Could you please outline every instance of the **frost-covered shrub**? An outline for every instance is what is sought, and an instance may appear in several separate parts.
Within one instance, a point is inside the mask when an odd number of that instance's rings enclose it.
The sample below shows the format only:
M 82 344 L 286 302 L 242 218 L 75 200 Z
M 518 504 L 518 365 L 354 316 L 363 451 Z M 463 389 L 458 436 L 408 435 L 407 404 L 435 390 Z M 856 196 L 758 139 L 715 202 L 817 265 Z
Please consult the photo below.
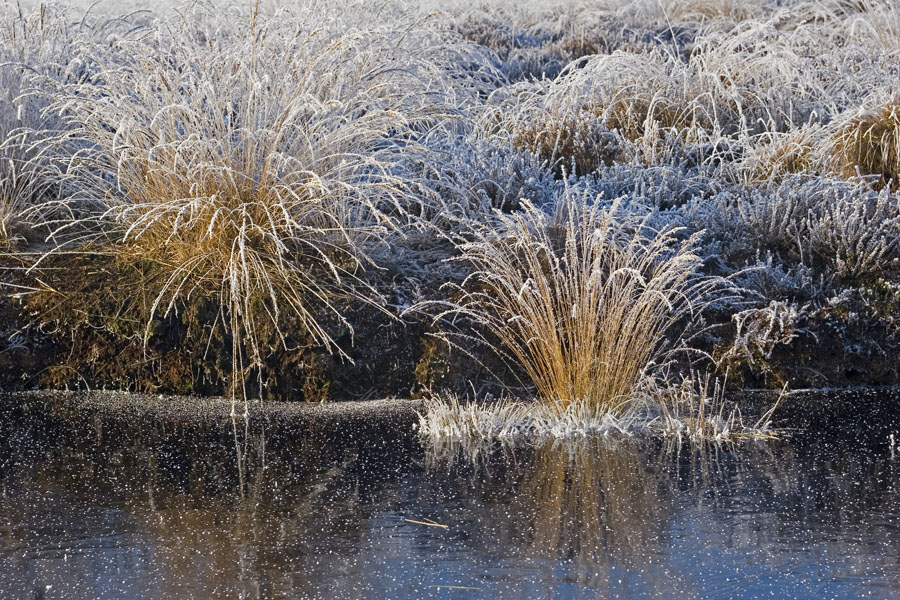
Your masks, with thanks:
M 442 211 L 459 211 L 458 216 L 465 218 L 482 216 L 490 213 L 493 208 L 508 211 L 518 209 L 520 200 L 525 199 L 539 206 L 547 204 L 554 198 L 561 183 L 556 181 L 553 173 L 540 158 L 529 152 L 502 143 L 500 138 L 484 138 L 476 134 L 462 137 L 441 139 L 438 143 L 430 145 L 425 163 L 419 166 L 443 199 Z
M 805 224 L 809 232 L 809 242 L 813 252 L 829 265 L 839 277 L 846 279 L 868 279 L 882 275 L 890 271 L 900 272 L 900 196 L 883 191 L 876 193 L 857 189 L 843 194 L 837 193 L 818 204 L 809 212 Z
M 726 257 L 739 261 L 747 260 L 761 252 L 772 251 L 782 260 L 791 260 L 802 263 L 802 256 L 806 246 L 802 243 L 800 231 L 807 204 L 805 198 L 795 194 L 778 194 L 777 190 L 732 188 L 717 196 L 709 206 L 699 207 L 700 211 L 695 217 L 697 227 L 706 226 L 708 234 L 722 242 L 721 250 Z
M 745 309 L 732 315 L 732 321 L 735 327 L 734 339 L 717 359 L 726 363 L 744 361 L 752 365 L 761 359 L 770 359 L 776 346 L 790 343 L 800 332 L 799 322 L 805 316 L 804 311 L 798 304 L 772 300 L 765 307 Z
M 886 190 L 877 193 L 863 182 L 850 182 L 822 177 L 810 179 L 795 176 L 764 188 L 724 192 L 716 198 L 714 207 L 706 213 L 711 234 L 725 241 L 722 251 L 733 258 L 748 257 L 757 252 L 773 252 L 783 261 L 825 269 L 827 273 L 845 279 L 864 279 L 878 275 L 889 269 L 896 270 L 900 256 L 900 198 Z
M 812 268 L 802 264 L 788 266 L 776 260 L 771 252 L 758 253 L 754 260 L 749 261 L 748 266 L 733 274 L 730 279 L 739 287 L 747 291 L 749 295 L 742 300 L 758 307 L 770 300 L 782 300 L 794 303 L 818 302 L 827 297 L 829 290 L 824 274 L 816 273 Z
M 723 184 L 701 170 L 684 168 L 676 165 L 668 165 L 648 167 L 637 165 L 624 164 L 601 168 L 595 174 L 591 189 L 606 198 L 611 199 L 623 197 L 642 201 L 646 205 L 657 209 L 664 210 L 682 206 L 692 201 L 705 201 L 717 195 L 723 189 Z

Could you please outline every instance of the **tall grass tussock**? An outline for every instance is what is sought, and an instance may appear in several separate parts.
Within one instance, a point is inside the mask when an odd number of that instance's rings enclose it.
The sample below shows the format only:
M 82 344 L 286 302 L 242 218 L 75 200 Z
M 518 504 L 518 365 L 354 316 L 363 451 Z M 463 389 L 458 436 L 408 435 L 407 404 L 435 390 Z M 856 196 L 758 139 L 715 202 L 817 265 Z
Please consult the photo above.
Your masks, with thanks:
M 900 123 L 900 95 L 889 100 L 880 102 L 875 107 L 867 109 L 837 124 L 837 130 L 832 134 L 831 143 L 832 158 L 835 172 L 845 177 L 864 176 L 874 176 L 878 185 L 891 187 L 896 190 L 900 185 Z
M 680 239 L 677 228 L 654 229 L 649 217 L 635 217 L 619 201 L 607 206 L 576 193 L 567 192 L 553 204 L 552 213 L 526 202 L 522 211 L 511 215 L 498 214 L 496 220 L 473 232 L 474 240 L 460 244 L 461 258 L 473 269 L 457 293 L 457 303 L 439 317 L 464 315 L 477 324 L 482 339 L 527 374 L 541 401 L 562 409 L 572 403 L 582 403 L 596 416 L 621 414 L 652 380 L 654 369 L 662 369 L 674 350 L 681 350 L 679 324 L 683 328 L 723 286 L 720 280 L 700 275 L 701 260 L 695 252 L 697 235 Z
M 285 322 L 297 327 L 328 351 L 345 353 L 324 323 L 322 312 L 352 330 L 341 309 L 344 300 L 382 304 L 380 292 L 364 278 L 366 269 L 375 266 L 375 256 L 404 225 L 406 205 L 422 203 L 416 182 L 398 167 L 418 150 L 418 139 L 451 111 L 441 101 L 440 68 L 395 43 L 395 30 L 383 28 L 348 33 L 309 17 L 294 18 L 280 13 L 266 19 L 255 13 L 239 19 L 190 15 L 146 34 L 116 40 L 112 60 L 99 48 L 88 59 L 99 71 L 99 83 L 63 85 L 55 93 L 48 111 L 65 115 L 68 124 L 51 148 L 64 166 L 64 182 L 73 191 L 59 202 L 68 218 L 55 222 L 54 238 L 62 244 L 85 244 L 153 265 L 146 283 L 157 294 L 149 317 L 167 314 L 192 297 L 215 298 L 222 308 L 221 318 L 234 339 L 235 370 L 241 372 L 244 353 L 253 367 L 259 365 L 261 328 L 275 329 L 279 338 Z
M 81 79 L 87 76 L 72 59 L 71 53 L 80 36 L 90 34 L 92 30 L 85 24 L 70 26 L 60 11 L 43 6 L 29 14 L 18 14 L 6 18 L 0 28 L 0 249 L 13 250 L 26 242 L 39 240 L 47 231 L 42 231 L 40 219 L 31 214 L 36 207 L 54 197 L 59 184 L 60 172 L 41 157 L 40 149 L 47 137 L 59 131 L 64 125 L 58 115 L 46 110 L 49 100 L 47 93 L 55 84 Z

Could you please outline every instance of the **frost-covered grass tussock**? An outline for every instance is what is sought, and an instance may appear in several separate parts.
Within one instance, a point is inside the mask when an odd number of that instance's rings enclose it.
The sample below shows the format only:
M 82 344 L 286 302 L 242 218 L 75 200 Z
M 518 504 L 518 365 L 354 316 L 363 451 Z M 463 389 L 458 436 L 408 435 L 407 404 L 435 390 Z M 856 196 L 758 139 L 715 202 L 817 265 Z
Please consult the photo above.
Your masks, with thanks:
M 40 157 L 40 148 L 47 138 L 65 126 L 57 114 L 44 110 L 50 101 L 48 95 L 54 84 L 84 78 L 71 54 L 82 36 L 91 33 L 86 26 L 70 26 L 57 10 L 43 7 L 35 13 L 15 19 L 7 18 L 0 29 L 0 249 L 12 250 L 28 241 L 39 241 L 48 231 L 40 232 L 42 223 L 30 214 L 33 209 L 52 198 L 60 180 L 60 173 Z
M 34 363 L 14 385 L 83 385 L 324 400 L 367 395 L 497 393 L 535 402 L 492 407 L 433 404 L 432 432 L 571 432 L 649 429 L 707 438 L 732 438 L 741 426 L 677 389 L 701 371 L 737 387 L 900 383 L 895 357 L 900 337 L 900 12 L 893 1 L 641 0 L 634 2 L 361 2 L 357 0 L 209 1 L 158 6 L 6 4 L 0 11 L 0 236 L 5 280 L 16 302 L 3 304 L 16 364 Z
M 76 217 L 60 223 L 53 236 L 60 241 L 110 245 L 113 251 L 160 265 L 149 284 L 157 294 L 150 317 L 171 311 L 184 296 L 209 295 L 218 297 L 235 338 L 244 337 L 250 360 L 259 362 L 259 319 L 281 328 L 281 313 L 289 312 L 319 345 L 338 351 L 333 338 L 312 313 L 316 303 L 345 323 L 334 302 L 343 295 L 378 303 L 378 294 L 358 276 L 404 220 L 408 204 L 422 204 L 422 191 L 399 164 L 421 150 L 419 138 L 456 109 L 446 103 L 447 74 L 437 65 L 396 41 L 399 32 L 383 27 L 346 32 L 311 18 L 260 17 L 256 15 L 196 18 L 116 40 L 113 55 L 100 48 L 86 59 L 98 69 L 98 83 L 62 85 L 46 110 L 65 115 L 68 127 L 54 141 L 55 160 L 63 162 L 70 194 L 57 201 Z M 409 40 L 427 34 L 408 30 Z
M 524 370 L 541 400 L 562 408 L 573 402 L 583 403 L 600 415 L 613 415 L 654 376 L 654 370 L 666 365 L 672 351 L 684 350 L 676 325 L 685 328 L 710 300 L 727 294 L 727 282 L 700 274 L 701 260 L 695 252 L 698 235 L 679 240 L 679 229 L 654 229 L 647 218 L 630 213 L 617 201 L 605 209 L 595 200 L 567 191 L 553 203 L 553 214 L 526 202 L 521 210 L 509 215 L 499 213 L 481 229 L 472 229 L 472 241 L 459 244 L 460 258 L 472 272 L 451 296 L 455 297 L 436 319 L 465 317 L 476 325 L 474 335 L 504 358 Z

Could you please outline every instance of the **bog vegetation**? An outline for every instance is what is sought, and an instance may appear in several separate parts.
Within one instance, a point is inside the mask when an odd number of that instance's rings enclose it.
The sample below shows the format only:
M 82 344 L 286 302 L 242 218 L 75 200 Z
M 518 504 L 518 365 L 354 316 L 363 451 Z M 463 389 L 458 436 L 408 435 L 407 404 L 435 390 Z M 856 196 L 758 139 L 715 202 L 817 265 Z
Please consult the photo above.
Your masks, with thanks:
M 297 2 L 191 2 L 120 14 L 121 6 L 4 5 L 0 27 L 0 247 L 3 253 L 3 362 L 14 365 L 3 386 L 88 386 L 313 400 L 420 394 L 510 395 L 539 401 L 538 421 L 616 423 L 660 418 L 670 432 L 710 401 L 710 377 L 728 378 L 722 385 L 776 387 L 900 382 L 895 355 L 900 328 L 900 10 L 892 1 L 642 0 L 635 2 Z M 465 407 L 453 400 L 431 405 L 466 422 Z M 720 435 L 736 422 L 705 414 Z M 516 409 L 503 404 L 495 413 L 523 422 Z

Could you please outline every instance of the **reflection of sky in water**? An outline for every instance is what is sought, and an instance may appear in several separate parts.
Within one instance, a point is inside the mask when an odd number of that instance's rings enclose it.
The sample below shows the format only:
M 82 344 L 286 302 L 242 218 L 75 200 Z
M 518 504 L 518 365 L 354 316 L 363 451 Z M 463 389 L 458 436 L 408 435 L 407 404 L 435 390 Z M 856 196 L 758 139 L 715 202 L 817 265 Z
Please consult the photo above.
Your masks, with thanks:
M 679 455 L 651 443 L 585 443 L 567 448 L 542 447 L 484 454 L 476 458 L 424 453 L 410 436 L 392 433 L 393 447 L 383 447 L 383 423 L 348 438 L 345 431 L 326 428 L 304 433 L 276 424 L 238 434 L 240 473 L 231 423 L 118 425 L 88 414 L 65 419 L 3 414 L 0 440 L 0 587 L 8 598 L 224 598 L 305 597 L 590 598 L 600 596 L 639 598 L 796 598 L 894 597 L 900 595 L 900 499 L 897 492 L 900 468 L 888 458 L 859 451 L 822 452 L 791 444 L 751 444 L 735 451 Z M 406 522 L 407 518 L 449 525 L 447 529 Z

